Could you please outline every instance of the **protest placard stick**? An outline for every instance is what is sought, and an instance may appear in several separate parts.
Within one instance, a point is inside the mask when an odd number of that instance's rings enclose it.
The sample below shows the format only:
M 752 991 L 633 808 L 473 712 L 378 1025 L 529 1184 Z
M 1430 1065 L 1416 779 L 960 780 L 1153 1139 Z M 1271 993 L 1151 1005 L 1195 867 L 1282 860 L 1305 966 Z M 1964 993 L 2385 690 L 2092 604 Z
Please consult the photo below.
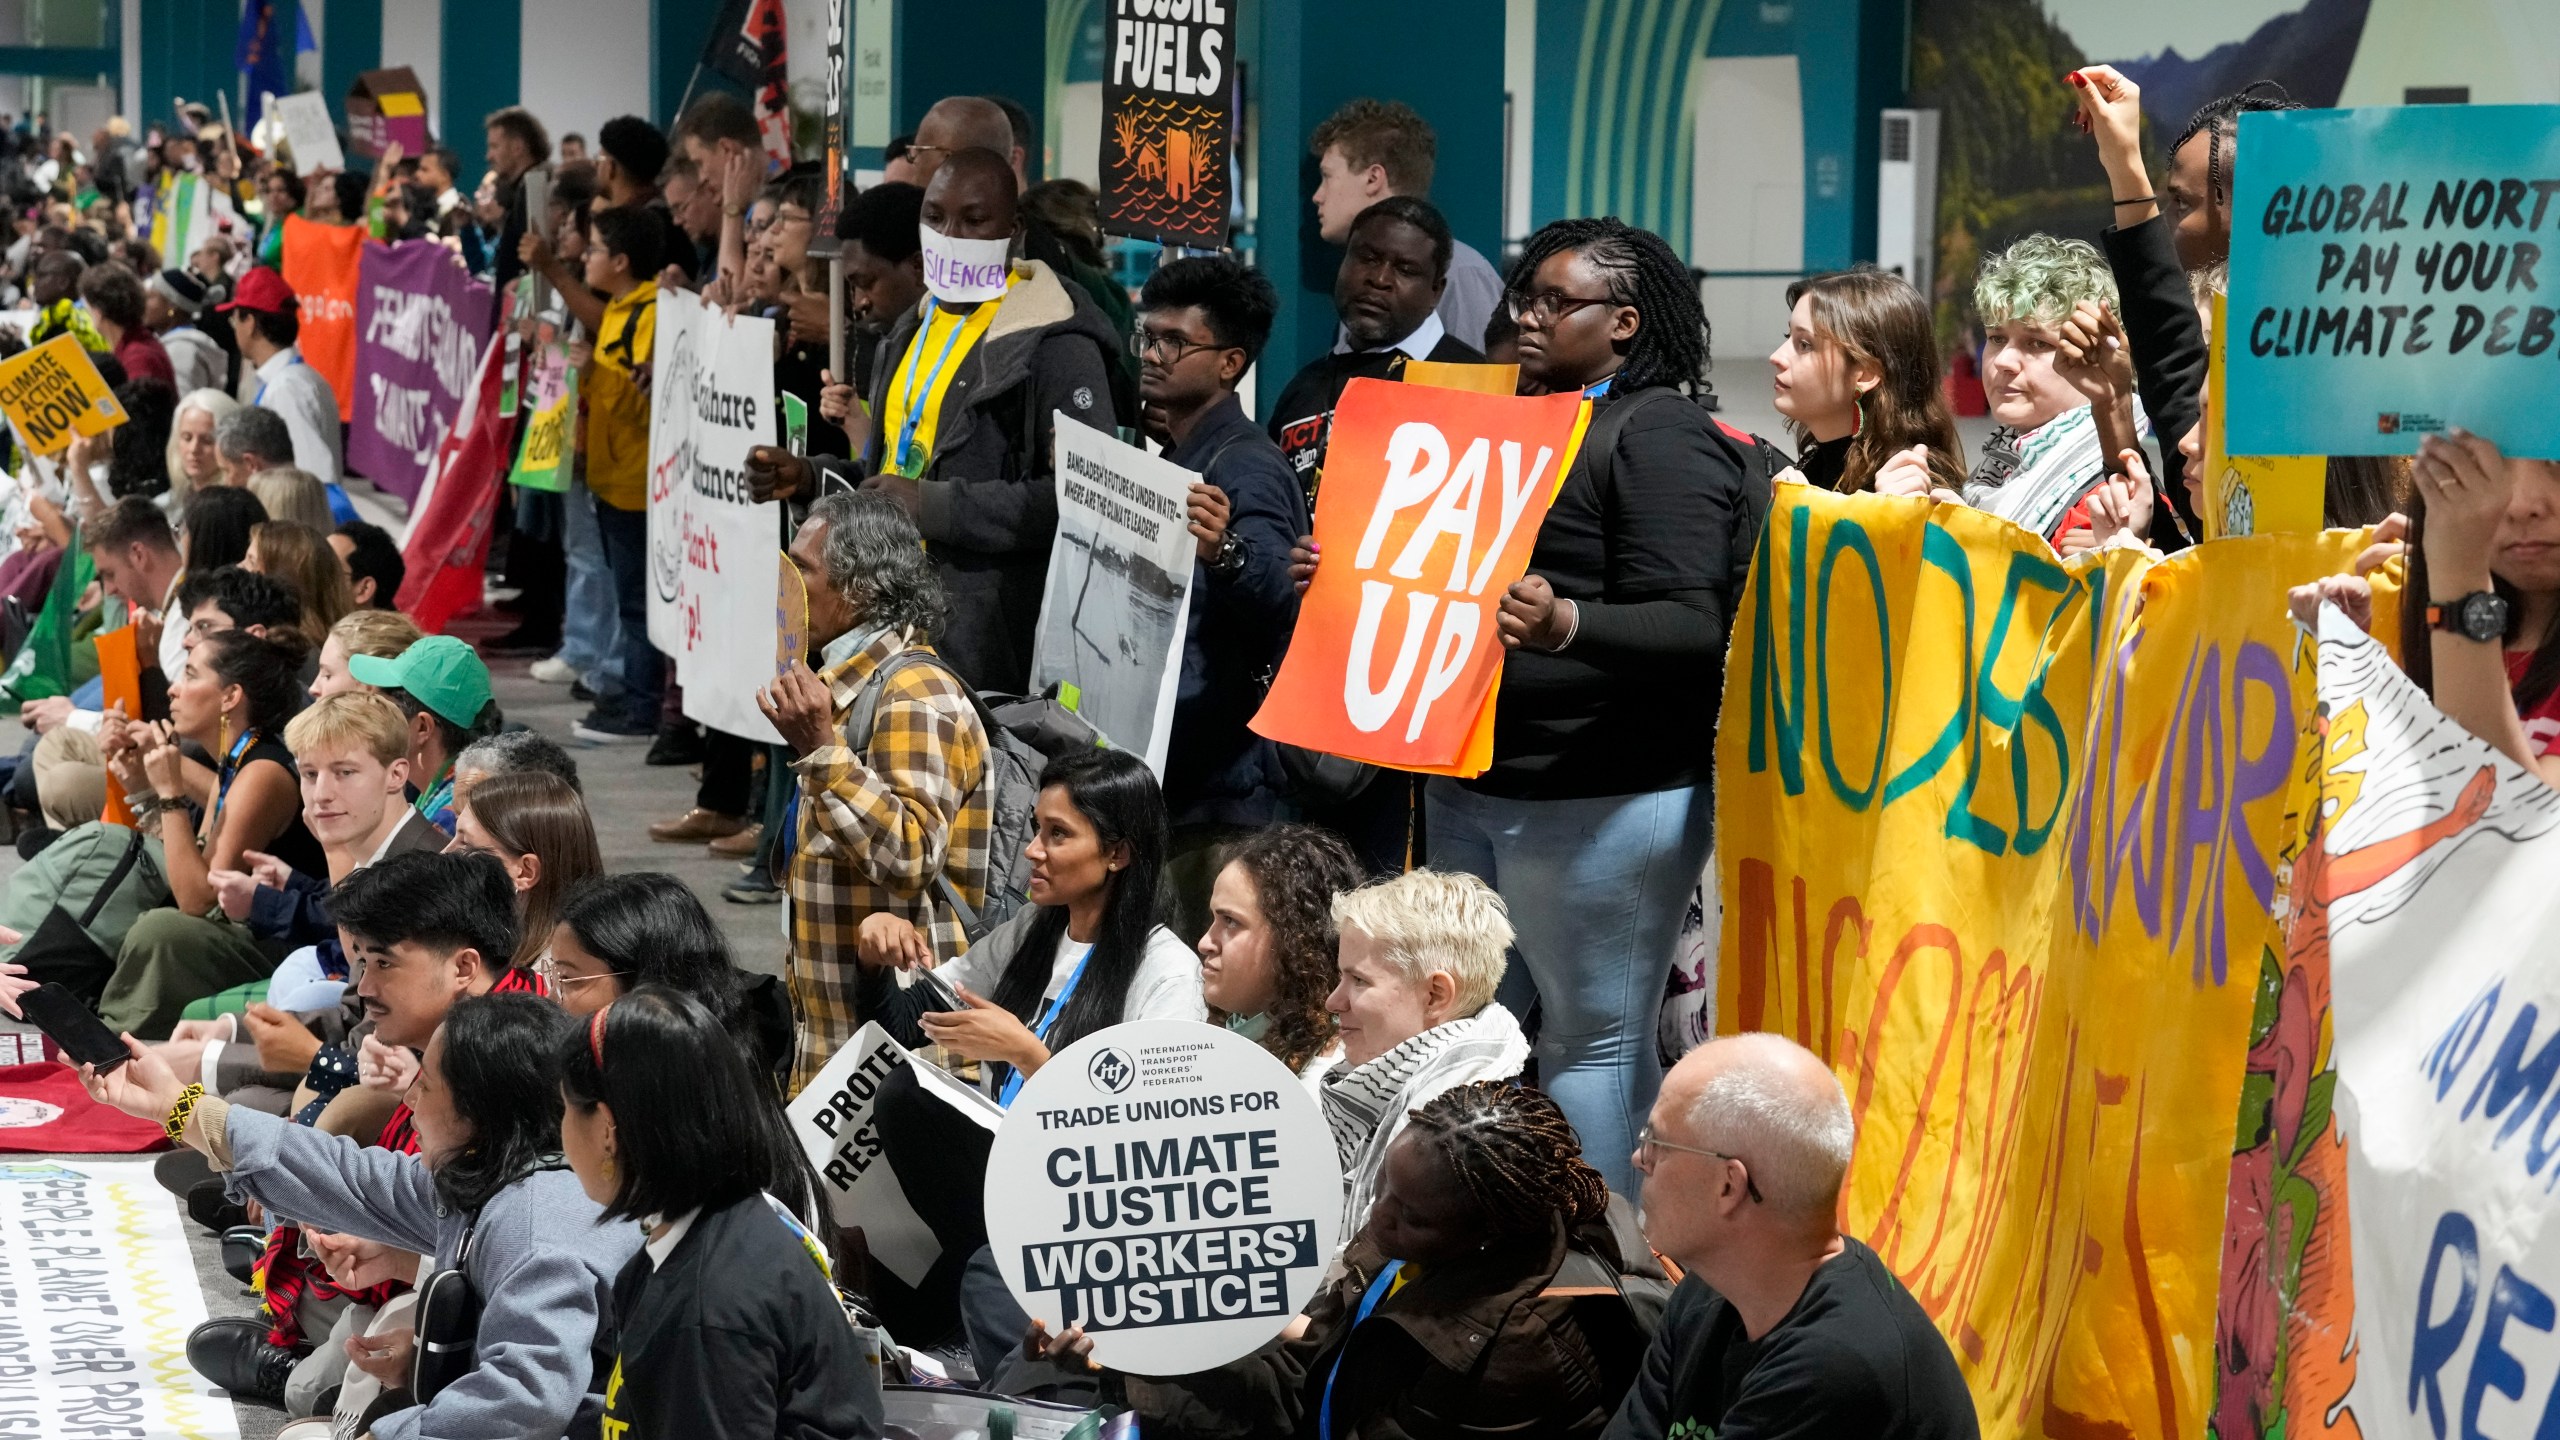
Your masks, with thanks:
M 847 383 L 844 261 L 840 252 L 828 259 L 829 297 L 829 376 L 839 383 Z

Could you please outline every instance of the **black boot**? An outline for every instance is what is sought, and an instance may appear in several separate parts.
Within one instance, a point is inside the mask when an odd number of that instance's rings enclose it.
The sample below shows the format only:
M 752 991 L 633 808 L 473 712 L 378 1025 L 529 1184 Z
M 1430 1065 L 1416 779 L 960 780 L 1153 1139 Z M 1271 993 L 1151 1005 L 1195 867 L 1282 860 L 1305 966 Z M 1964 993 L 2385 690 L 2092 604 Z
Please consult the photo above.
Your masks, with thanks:
M 251 1317 L 224 1317 L 206 1321 L 190 1332 L 186 1347 L 187 1359 L 200 1375 L 237 1398 L 280 1401 L 297 1356 L 293 1350 L 266 1341 L 267 1323 Z

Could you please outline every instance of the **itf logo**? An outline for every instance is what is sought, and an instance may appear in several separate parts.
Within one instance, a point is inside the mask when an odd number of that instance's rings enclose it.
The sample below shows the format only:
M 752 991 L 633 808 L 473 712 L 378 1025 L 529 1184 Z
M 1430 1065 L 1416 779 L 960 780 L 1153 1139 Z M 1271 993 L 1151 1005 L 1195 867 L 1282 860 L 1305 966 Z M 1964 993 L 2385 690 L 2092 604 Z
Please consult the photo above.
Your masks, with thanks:
M 1126 1090 L 1135 1080 L 1136 1068 L 1130 1057 L 1117 1048 L 1104 1048 L 1096 1053 L 1088 1063 L 1088 1077 L 1097 1089 L 1110 1094 L 1117 1094 Z

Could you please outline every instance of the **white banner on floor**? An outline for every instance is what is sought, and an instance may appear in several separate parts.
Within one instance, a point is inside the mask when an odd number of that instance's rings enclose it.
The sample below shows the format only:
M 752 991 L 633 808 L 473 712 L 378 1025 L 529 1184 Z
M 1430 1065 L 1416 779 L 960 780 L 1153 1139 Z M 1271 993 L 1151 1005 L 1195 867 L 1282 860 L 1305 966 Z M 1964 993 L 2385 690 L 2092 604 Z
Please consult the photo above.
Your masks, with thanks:
M 0 1436 L 110 1435 L 148 1440 L 230 1440 L 238 1434 L 232 1403 L 193 1371 L 185 1358 L 186 1335 L 207 1316 L 177 1204 L 154 1180 L 149 1159 L 95 1160 L 32 1156 L 0 1160 Z

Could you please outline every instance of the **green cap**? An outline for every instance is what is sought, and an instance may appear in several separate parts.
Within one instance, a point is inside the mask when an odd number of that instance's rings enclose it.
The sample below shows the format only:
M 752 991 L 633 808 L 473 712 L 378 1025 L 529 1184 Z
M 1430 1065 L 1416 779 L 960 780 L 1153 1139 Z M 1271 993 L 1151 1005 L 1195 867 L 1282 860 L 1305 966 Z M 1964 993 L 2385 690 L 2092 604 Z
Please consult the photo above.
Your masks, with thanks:
M 394 659 L 362 655 L 350 657 L 348 669 L 351 677 L 368 686 L 402 689 L 436 715 L 462 730 L 471 727 L 492 698 L 490 674 L 484 662 L 469 643 L 451 636 L 434 635 L 420 639 Z

